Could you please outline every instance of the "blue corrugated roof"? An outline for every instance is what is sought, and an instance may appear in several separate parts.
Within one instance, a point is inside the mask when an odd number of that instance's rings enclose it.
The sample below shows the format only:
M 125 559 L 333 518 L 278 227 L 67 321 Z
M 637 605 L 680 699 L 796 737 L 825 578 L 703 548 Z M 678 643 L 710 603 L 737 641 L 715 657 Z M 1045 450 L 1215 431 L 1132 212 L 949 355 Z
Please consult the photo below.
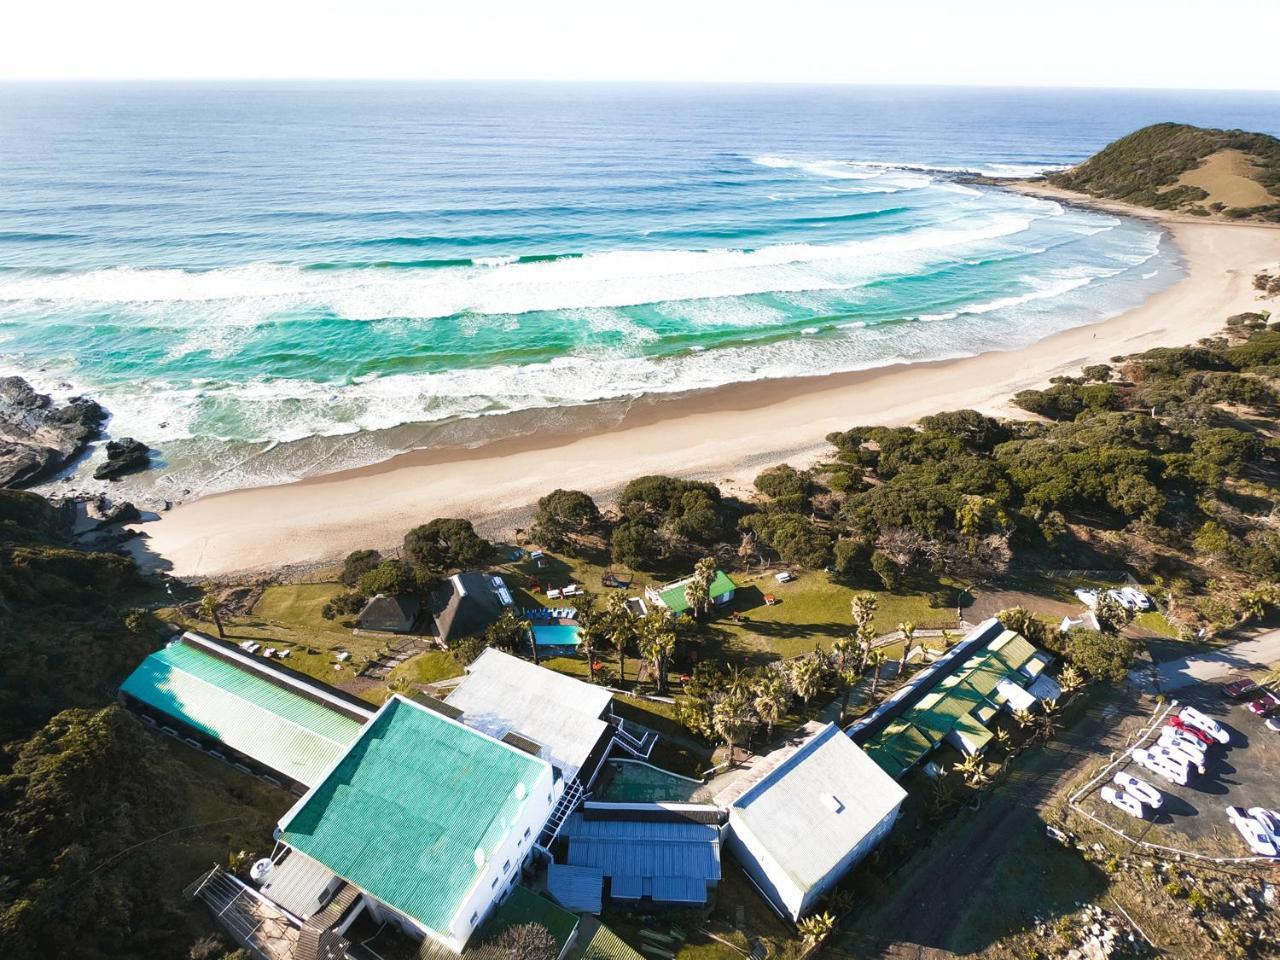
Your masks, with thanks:
M 569 841 L 568 861 L 572 866 L 595 868 L 611 879 L 611 896 L 620 899 L 638 899 L 645 896 L 664 901 L 666 892 L 679 895 L 669 902 L 705 902 L 708 884 L 720 880 L 721 871 L 718 828 L 710 824 L 621 820 L 590 820 L 578 813 L 570 817 L 562 831 Z M 659 878 L 672 883 L 657 884 Z
M 695 878 L 658 876 L 652 880 L 652 896 L 654 900 L 670 903 L 681 903 L 700 904 L 706 901 L 707 895 L 705 882 Z
M 628 876 L 616 876 L 611 878 L 611 896 L 616 899 L 625 900 L 640 900 L 644 894 L 644 881 L 642 877 Z
M 594 868 L 554 863 L 548 867 L 547 880 L 547 893 L 563 907 L 574 912 L 599 913 L 602 907 L 603 871 Z

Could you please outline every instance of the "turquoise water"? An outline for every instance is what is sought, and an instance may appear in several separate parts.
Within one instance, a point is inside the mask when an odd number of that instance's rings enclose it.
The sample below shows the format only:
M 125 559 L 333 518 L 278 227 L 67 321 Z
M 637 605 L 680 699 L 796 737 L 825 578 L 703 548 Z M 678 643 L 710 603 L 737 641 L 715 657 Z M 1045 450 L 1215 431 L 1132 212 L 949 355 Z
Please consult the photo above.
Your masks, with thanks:
M 565 409 L 750 380 L 843 371 L 1008 347 L 1133 306 L 1180 275 L 1177 254 L 1155 227 L 961 182 L 956 172 L 1029 173 L 1077 160 L 1120 133 L 1159 118 L 1278 130 L 1275 96 L 783 88 L 517 87 L 474 85 L 8 87 L 0 98 L 0 371 L 24 373 L 45 388 L 94 393 L 112 410 L 111 430 L 160 447 L 169 479 L 197 493 L 375 461 L 410 446 L 499 435 L 509 421 L 525 428 Z
M 580 642 L 580 628 L 573 625 L 562 625 L 549 624 L 545 625 L 533 625 L 532 630 L 535 642 L 539 646 L 577 646 Z

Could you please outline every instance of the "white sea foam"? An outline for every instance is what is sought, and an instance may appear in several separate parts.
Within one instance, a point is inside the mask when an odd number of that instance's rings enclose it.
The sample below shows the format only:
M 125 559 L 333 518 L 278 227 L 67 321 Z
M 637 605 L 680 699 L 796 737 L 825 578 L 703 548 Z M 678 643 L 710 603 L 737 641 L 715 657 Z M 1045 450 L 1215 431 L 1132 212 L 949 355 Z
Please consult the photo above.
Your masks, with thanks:
M 249 327 L 286 311 L 327 309 L 351 321 L 400 317 L 431 319 L 465 314 L 512 315 L 530 312 L 630 305 L 790 291 L 843 289 L 885 272 L 913 269 L 933 259 L 956 256 L 968 246 L 1022 233 L 1036 220 L 1034 212 L 995 211 L 962 219 L 956 225 L 934 226 L 833 244 L 778 244 L 754 250 L 666 251 L 618 251 L 556 261 L 414 271 L 347 270 L 310 271 L 288 266 L 261 264 L 199 272 L 125 267 L 57 275 L 7 275 L 0 279 L 0 302 L 35 309 L 89 305 L 118 309 L 126 305 L 157 323 L 185 326 Z

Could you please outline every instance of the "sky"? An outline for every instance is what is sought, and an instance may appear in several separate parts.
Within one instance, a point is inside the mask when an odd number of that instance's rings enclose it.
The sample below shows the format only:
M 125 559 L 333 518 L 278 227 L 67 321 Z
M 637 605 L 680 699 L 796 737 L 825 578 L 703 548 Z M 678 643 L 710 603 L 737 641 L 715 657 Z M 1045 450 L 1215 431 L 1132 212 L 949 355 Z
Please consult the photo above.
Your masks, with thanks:
M 1275 58 L 1231 40 L 1237 30 L 1275 26 L 1277 0 L 1076 0 L 1071 4 L 945 0 L 836 0 L 537 0 L 219 0 L 210 4 L 162 0 L 62 0 L 6 4 L 0 50 L 0 80 L 181 79 L 504 79 L 562 81 L 636 81 L 1133 87 L 1280 90 L 1280 67 Z M 1230 24 L 1222 33 L 1205 23 Z

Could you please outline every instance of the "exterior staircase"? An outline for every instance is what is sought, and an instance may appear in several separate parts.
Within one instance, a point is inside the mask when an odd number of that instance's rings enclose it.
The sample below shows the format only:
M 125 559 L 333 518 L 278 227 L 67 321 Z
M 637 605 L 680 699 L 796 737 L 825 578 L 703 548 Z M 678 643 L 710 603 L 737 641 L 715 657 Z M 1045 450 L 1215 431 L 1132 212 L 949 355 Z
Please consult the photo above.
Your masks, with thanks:
M 614 729 L 614 742 L 634 757 L 643 760 L 648 760 L 657 741 L 658 736 L 654 731 L 641 728 L 638 732 L 634 732 L 627 728 L 623 720 L 617 719 Z
M 538 845 L 548 850 L 563 824 L 573 812 L 584 797 L 584 790 L 580 781 L 575 777 L 567 782 L 564 791 L 555 806 L 537 841 Z
M 345 960 L 350 943 L 332 929 L 360 896 L 360 890 L 347 882 L 339 889 L 324 908 L 305 921 L 300 931 L 294 955 L 295 960 Z

